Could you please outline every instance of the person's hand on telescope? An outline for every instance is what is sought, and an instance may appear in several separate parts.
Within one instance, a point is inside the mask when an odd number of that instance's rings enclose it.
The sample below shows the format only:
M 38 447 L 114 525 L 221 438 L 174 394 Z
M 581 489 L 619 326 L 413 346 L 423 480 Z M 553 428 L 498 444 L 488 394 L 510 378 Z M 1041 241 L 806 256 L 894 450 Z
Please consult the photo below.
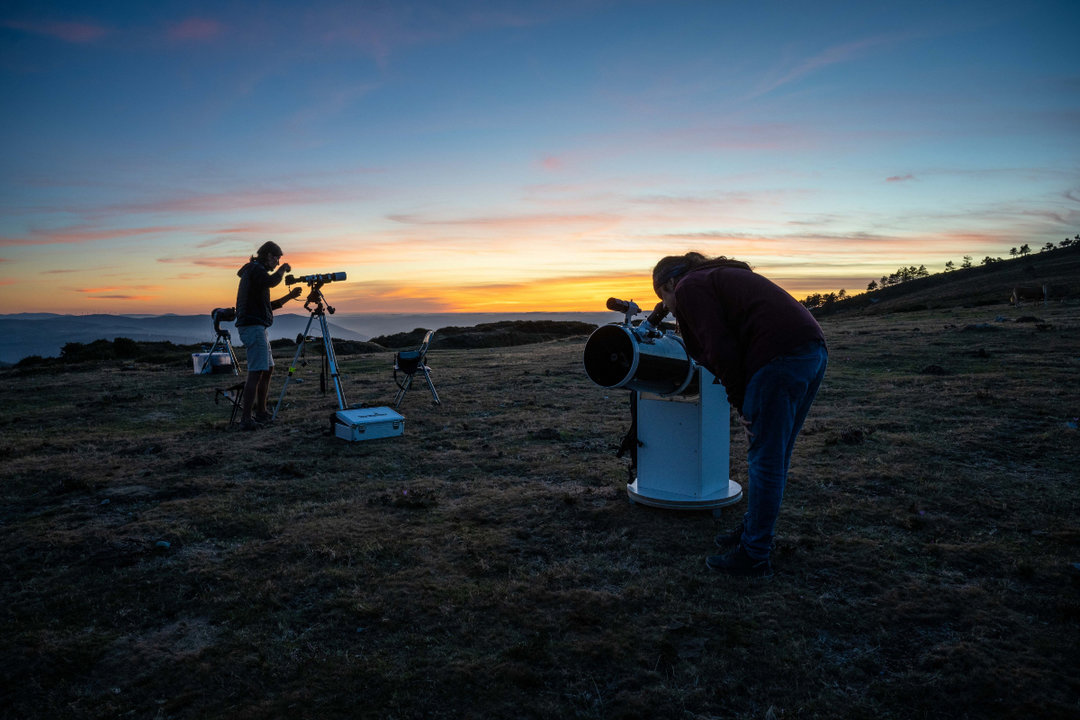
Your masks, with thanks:
M 283 263 L 279 271 L 284 273 L 291 272 L 291 265 L 288 263 Z

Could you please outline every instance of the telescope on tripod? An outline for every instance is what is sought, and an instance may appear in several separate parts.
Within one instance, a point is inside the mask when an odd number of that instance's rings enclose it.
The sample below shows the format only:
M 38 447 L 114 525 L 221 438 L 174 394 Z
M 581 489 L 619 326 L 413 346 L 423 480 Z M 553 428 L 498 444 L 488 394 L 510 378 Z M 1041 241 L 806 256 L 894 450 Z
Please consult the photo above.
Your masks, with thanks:
M 725 390 L 708 371 L 691 359 L 680 336 L 660 326 L 668 313 L 661 302 L 646 319 L 635 324 L 632 319 L 643 312 L 634 302 L 609 298 L 607 309 L 625 313 L 624 321 L 599 327 L 588 339 L 582 357 L 587 376 L 600 387 L 631 390 L 633 426 L 631 465 L 637 476 L 626 488 L 632 502 L 669 509 L 717 509 L 737 502 L 742 496 L 742 486 L 729 479 L 730 433 L 730 409 Z
M 285 279 L 286 286 L 305 282 L 310 288 L 303 307 L 310 313 L 304 332 L 297 337 L 297 350 L 291 363 L 278 401 L 270 418 L 275 420 L 282 405 L 287 390 L 302 356 L 307 342 L 315 338 L 309 338 L 310 327 L 318 318 L 323 349 L 323 368 L 320 378 L 322 390 L 326 392 L 326 378 L 329 377 L 333 382 L 339 409 L 345 411 L 347 403 L 341 383 L 335 351 L 326 316 L 334 313 L 335 309 L 326 300 L 321 288 L 327 283 L 346 279 L 346 273 L 340 272 L 295 277 L 288 274 Z
M 321 391 L 326 393 L 326 378 L 330 378 L 334 387 L 339 410 L 330 416 L 330 430 L 332 435 L 350 441 L 369 440 L 403 435 L 405 418 L 389 407 L 348 407 L 341 381 L 337 359 L 326 315 L 335 313 L 335 308 L 327 302 L 322 290 L 326 283 L 346 280 L 346 272 L 316 274 L 297 277 L 288 274 L 285 278 L 286 286 L 305 282 L 310 288 L 303 307 L 310 313 L 304 332 L 296 338 L 298 346 L 271 418 L 275 420 L 285 398 L 286 392 L 309 340 L 309 332 L 313 323 L 318 319 L 323 349 L 322 371 L 320 375 Z

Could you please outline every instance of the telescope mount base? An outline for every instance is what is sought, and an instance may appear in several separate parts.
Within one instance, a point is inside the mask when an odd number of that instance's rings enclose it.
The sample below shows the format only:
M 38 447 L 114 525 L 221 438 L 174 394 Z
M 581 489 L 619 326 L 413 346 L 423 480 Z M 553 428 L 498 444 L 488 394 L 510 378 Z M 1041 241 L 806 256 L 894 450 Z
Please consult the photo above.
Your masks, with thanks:
M 682 510 L 710 510 L 720 508 L 737 503 L 741 499 L 743 494 L 742 487 L 736 482 L 729 480 L 726 488 L 711 493 L 701 497 L 692 497 L 684 494 L 668 492 L 655 488 L 648 488 L 645 494 L 639 492 L 637 480 L 627 485 L 628 497 L 632 503 L 667 509 Z

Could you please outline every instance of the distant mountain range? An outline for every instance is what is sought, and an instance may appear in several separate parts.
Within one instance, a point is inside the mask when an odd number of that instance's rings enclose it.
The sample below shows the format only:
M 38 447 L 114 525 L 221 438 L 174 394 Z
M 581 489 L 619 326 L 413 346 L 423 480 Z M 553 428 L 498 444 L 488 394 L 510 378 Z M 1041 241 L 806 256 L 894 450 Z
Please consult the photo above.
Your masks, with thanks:
M 0 347 L 0 364 L 12 364 L 28 356 L 57 357 L 68 342 L 87 343 L 102 339 L 111 340 L 122 337 L 141 342 L 167 341 L 182 345 L 211 344 L 215 338 L 210 315 L 65 315 L 45 313 L 0 314 L 0 336 L 5 340 Z M 327 325 L 333 339 L 363 341 L 377 335 L 408 331 L 418 328 L 436 329 L 451 326 L 466 326 L 509 319 L 546 320 L 576 320 L 600 324 L 622 318 L 613 313 L 585 313 L 453 314 L 396 314 L 373 315 L 337 313 Z M 310 319 L 309 315 L 277 314 L 270 330 L 271 339 L 293 339 L 304 332 Z M 232 323 L 222 323 L 221 327 L 230 331 L 234 344 L 241 344 Z M 309 334 L 319 336 L 321 331 L 317 320 L 312 324 Z
M 88 343 L 100 339 L 112 340 L 120 336 L 137 341 L 168 341 L 183 345 L 212 343 L 215 336 L 210 315 L 183 316 L 177 315 L 147 316 L 26 314 L 0 315 L 0 335 L 5 341 L 0 348 L 0 363 L 13 363 L 32 354 L 47 357 L 59 356 L 62 346 L 70 342 Z M 271 339 L 294 338 L 305 330 L 309 316 L 285 314 L 276 317 L 270 333 Z M 367 340 L 365 336 L 332 323 L 329 330 L 333 338 L 348 340 Z M 221 328 L 230 330 L 233 342 L 239 345 L 239 338 L 231 323 L 223 323 Z M 318 335 L 320 331 L 317 321 L 310 332 Z

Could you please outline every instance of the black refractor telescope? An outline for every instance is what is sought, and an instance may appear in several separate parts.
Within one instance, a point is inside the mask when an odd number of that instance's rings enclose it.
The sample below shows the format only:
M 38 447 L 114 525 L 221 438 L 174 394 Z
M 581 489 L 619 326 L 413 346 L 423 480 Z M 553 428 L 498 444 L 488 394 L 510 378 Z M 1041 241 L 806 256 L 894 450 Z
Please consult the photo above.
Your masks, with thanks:
M 346 280 L 346 272 L 336 272 L 334 273 L 328 273 L 314 274 L 297 277 L 290 275 L 286 275 L 284 281 L 286 285 L 290 285 L 303 283 L 310 286 L 321 285 L 332 282 Z

